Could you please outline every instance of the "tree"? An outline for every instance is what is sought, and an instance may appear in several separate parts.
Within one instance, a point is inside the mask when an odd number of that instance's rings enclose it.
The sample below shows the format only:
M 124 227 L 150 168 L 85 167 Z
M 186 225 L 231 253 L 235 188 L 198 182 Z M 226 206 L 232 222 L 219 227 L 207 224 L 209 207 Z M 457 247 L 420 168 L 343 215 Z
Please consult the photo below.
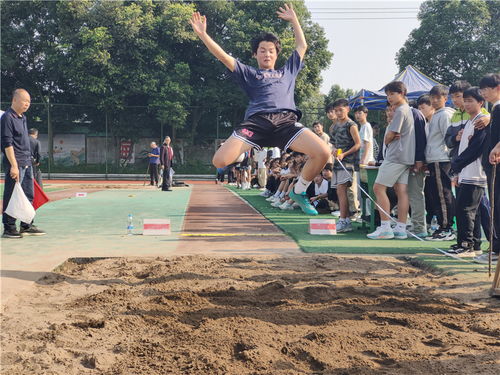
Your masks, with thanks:
M 346 99 L 355 94 L 355 91 L 352 89 L 342 89 L 339 84 L 334 84 L 330 89 L 328 94 L 325 96 L 324 105 L 326 106 L 331 103 L 338 99 L 344 98 Z
M 486 73 L 498 70 L 498 56 L 500 56 L 500 3 L 495 1 L 475 0 L 466 1 L 454 0 L 443 1 L 432 0 L 422 3 L 418 17 L 421 23 L 419 27 L 412 31 L 408 39 L 397 54 L 396 59 L 401 71 L 406 66 L 411 64 L 436 80 L 448 85 L 459 79 L 464 79 L 474 84 Z

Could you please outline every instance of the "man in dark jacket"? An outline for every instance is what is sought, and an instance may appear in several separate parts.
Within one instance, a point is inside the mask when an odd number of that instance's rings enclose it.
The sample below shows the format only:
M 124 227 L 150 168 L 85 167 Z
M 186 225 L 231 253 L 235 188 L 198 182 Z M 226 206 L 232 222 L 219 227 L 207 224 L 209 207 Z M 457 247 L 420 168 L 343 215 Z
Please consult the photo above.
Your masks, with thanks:
M 163 170 L 163 174 L 162 191 L 171 191 L 170 187 L 172 182 L 171 170 L 174 153 L 172 147 L 170 146 L 171 140 L 168 135 L 164 140 L 163 144 L 160 150 L 160 159 L 161 169 Z
M 4 226 L 3 238 L 20 238 L 24 235 L 44 235 L 45 232 L 37 228 L 31 223 L 27 223 L 21 222 L 21 227 L 19 232 L 16 227 L 16 219 L 5 212 L 14 190 L 15 183 L 19 182 L 28 200 L 32 203 L 34 196 L 33 174 L 29 138 L 25 113 L 29 109 L 31 101 L 29 93 L 25 90 L 21 88 L 14 90 L 11 107 L 1 116 L 1 149 L 4 155 L 5 186 L 3 200 L 3 217 L 2 221 Z
M 30 139 L 29 137 L 30 144 L 32 163 L 34 177 L 39 186 L 43 188 L 42 175 L 39 167 L 40 163 L 40 151 L 41 147 L 40 142 L 38 139 L 38 129 L 34 128 L 29 129 L 29 133 Z

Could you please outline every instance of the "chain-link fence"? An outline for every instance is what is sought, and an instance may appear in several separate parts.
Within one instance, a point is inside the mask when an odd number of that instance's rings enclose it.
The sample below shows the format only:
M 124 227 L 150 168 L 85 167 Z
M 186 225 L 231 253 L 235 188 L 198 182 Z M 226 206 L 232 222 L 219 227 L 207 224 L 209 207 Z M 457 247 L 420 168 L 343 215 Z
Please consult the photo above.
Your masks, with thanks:
M 51 103 L 32 103 L 27 113 L 28 128 L 38 128 L 41 145 L 41 170 L 45 173 L 65 173 L 88 173 L 109 174 L 144 173 L 147 168 L 151 141 L 161 145 L 165 136 L 171 136 L 175 157 L 176 172 L 184 174 L 198 174 L 215 173 L 210 161 L 218 145 L 232 133 L 233 129 L 243 118 L 243 111 L 226 108 L 188 107 L 189 115 L 183 128 L 176 128 L 168 123 L 161 123 L 156 117 L 150 107 L 140 106 L 127 107 L 115 112 L 101 110 L 93 106 Z M 313 122 L 318 121 L 327 124 L 323 108 L 304 111 L 301 121 L 305 126 L 311 127 Z M 0 108 L 4 110 L 10 107 L 10 103 L 0 102 Z

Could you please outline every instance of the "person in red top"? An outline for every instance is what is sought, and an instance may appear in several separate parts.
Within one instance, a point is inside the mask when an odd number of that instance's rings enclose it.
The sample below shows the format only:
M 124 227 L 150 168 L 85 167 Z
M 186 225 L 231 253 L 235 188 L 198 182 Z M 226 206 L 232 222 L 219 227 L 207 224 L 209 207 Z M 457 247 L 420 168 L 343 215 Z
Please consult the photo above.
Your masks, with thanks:
M 166 136 L 164 140 L 163 144 L 160 150 L 160 159 L 161 169 L 163 170 L 163 174 L 162 191 L 171 191 L 170 187 L 172 182 L 171 170 L 174 153 L 172 147 L 170 146 L 171 140 L 169 136 Z

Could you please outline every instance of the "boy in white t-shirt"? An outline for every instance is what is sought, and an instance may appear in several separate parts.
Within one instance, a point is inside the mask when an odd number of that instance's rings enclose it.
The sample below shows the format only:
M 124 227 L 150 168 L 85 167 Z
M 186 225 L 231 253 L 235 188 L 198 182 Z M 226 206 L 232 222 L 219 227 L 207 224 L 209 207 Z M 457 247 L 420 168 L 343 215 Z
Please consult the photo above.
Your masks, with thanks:
M 363 105 L 355 108 L 354 112 L 355 118 L 361 128 L 359 132 L 361 140 L 360 155 L 360 165 L 367 165 L 371 162 L 375 161 L 373 153 L 373 130 L 371 124 L 367 120 L 368 108 Z

